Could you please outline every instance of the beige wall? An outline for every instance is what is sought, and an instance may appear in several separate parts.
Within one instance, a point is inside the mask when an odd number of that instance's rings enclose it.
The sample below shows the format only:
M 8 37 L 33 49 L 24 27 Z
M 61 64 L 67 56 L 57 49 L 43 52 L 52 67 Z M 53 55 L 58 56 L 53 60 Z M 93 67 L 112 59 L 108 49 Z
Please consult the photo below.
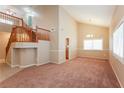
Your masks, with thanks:
M 6 50 L 7 43 L 9 39 L 10 35 L 10 33 L 8 32 L 0 32 L 0 62 L 3 60 L 5 60 Z
M 108 53 L 109 45 L 109 29 L 105 27 L 103 27 L 92 25 L 80 23 L 78 25 L 78 56 L 81 57 L 87 57 L 98 58 L 103 59 L 107 59 L 109 58 L 108 54 L 109 55 Z M 93 37 L 94 39 L 101 38 L 103 39 L 103 50 L 99 50 L 101 51 L 97 50 L 84 50 L 83 47 L 84 47 L 83 43 L 86 38 L 87 40 L 86 35 L 88 34 L 92 34 L 95 36 Z
M 59 9 L 59 63 L 65 62 L 66 58 L 65 60 L 65 42 L 66 38 L 69 38 L 70 42 L 69 40 L 70 43 L 69 48 L 69 59 L 73 59 L 73 58 L 77 57 L 77 24 L 75 20 L 60 6 Z
M 45 6 L 44 10 L 45 8 L 44 12 L 45 10 L 45 15 L 46 19 L 45 17 L 46 20 L 43 21 L 46 22 L 47 28 L 51 30 L 50 37 L 50 59 L 51 63 L 58 63 L 58 33 L 59 29 L 58 18 L 59 9 L 57 8 L 60 6 L 54 5 L 47 5 L 49 6 Z
M 112 51 L 112 44 L 113 46 L 112 41 L 112 35 L 114 31 L 114 30 L 116 27 L 120 22 L 123 18 L 124 14 L 123 10 L 124 12 L 124 6 L 118 6 L 115 11 L 113 15 L 110 29 L 110 62 L 113 68 L 113 69 L 115 72 L 119 80 L 122 87 L 124 87 L 124 64 L 120 63 L 119 60 L 114 57 Z

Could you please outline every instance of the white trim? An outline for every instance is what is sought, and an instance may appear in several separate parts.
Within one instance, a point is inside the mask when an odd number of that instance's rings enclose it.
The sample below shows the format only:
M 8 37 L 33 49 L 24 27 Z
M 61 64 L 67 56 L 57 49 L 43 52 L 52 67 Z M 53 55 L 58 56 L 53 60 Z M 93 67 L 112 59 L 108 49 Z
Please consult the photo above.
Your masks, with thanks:
M 58 60 L 60 61 L 56 64 L 62 64 L 66 62 L 66 60 Z
M 111 62 L 109 62 L 111 67 L 112 67 L 112 69 L 119 83 L 121 88 L 124 88 L 124 86 L 122 85 L 120 80 L 117 74 L 116 75 L 116 71 L 114 69 L 113 64 L 112 66 Z
M 20 66 L 18 65 L 14 65 L 7 63 L 11 68 L 18 67 Z
M 21 68 L 25 68 L 36 65 L 37 64 L 32 64 L 23 66 L 10 64 L 7 62 L 6 63 L 12 68 L 17 67 Z
M 35 64 L 29 64 L 31 65 L 19 66 L 21 68 L 25 68 L 37 65 Z
M 7 62 L 5 63 L 12 68 L 17 67 L 19 67 L 19 65 L 13 65 Z
M 21 42 L 16 42 L 12 44 L 12 47 L 15 48 L 38 48 L 38 44 L 37 43 L 33 43 L 27 42 L 29 43 Z
M 62 50 L 50 50 L 50 52 L 61 52 L 66 51 L 64 49 Z
M 37 63 L 36 66 L 38 66 L 50 63 L 50 61 L 49 61 L 45 63 Z
M 109 61 L 109 58 L 103 58 L 95 57 L 91 57 L 81 56 L 76 57 L 79 58 L 86 58 L 97 59 L 102 60 Z
M 41 63 L 33 64 L 22 66 L 18 65 L 14 65 L 7 63 L 7 64 L 13 68 L 15 67 L 24 68 L 30 67 L 33 66 L 38 66 L 50 63 L 50 62 L 46 63 Z
M 10 66 L 11 68 L 18 67 L 20 66 L 18 65 L 14 65 L 10 64 L 7 60 L 6 63 L 6 64 Z
M 79 51 L 83 50 L 81 51 L 109 51 L 109 49 L 105 49 L 99 50 L 86 50 L 82 48 L 78 48 L 77 50 Z
M 0 63 L 5 63 L 5 59 L 0 59 Z

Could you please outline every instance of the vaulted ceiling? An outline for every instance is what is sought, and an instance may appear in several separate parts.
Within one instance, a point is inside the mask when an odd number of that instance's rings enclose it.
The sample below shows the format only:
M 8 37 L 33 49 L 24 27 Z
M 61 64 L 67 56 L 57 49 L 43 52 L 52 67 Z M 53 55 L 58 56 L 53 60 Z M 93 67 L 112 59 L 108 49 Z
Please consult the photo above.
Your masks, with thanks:
M 111 5 L 63 5 L 60 7 L 62 7 L 76 20 L 81 23 L 86 23 L 96 25 L 107 27 L 110 25 L 111 19 L 114 11 L 116 7 L 117 6 Z M 42 9 L 38 7 L 40 7 L 40 6 L 24 5 L 18 6 L 20 5 L 15 5 L 14 8 L 15 6 L 18 10 L 19 11 L 15 11 L 18 12 L 19 15 L 24 15 L 22 14 L 30 10 L 37 12 L 39 12 L 34 9 L 37 8 Z M 12 8 L 14 7 L 12 6 L 0 6 L 0 10 L 4 8 Z M 20 12 L 19 10 L 21 10 L 25 12 Z
M 116 7 L 117 6 L 107 5 L 65 5 L 63 6 L 62 6 L 74 19 L 81 23 L 86 23 L 96 25 L 107 27 L 110 25 L 111 19 L 114 11 Z

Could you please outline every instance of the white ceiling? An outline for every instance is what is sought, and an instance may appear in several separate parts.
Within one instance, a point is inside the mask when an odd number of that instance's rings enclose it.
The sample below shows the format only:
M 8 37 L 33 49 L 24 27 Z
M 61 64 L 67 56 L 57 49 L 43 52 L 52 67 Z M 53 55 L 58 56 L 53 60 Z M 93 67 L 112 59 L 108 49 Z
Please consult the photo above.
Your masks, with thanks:
M 81 23 L 84 23 L 96 25 L 107 27 L 109 26 L 111 21 L 112 15 L 116 6 L 106 5 L 63 5 L 62 7 L 76 20 Z

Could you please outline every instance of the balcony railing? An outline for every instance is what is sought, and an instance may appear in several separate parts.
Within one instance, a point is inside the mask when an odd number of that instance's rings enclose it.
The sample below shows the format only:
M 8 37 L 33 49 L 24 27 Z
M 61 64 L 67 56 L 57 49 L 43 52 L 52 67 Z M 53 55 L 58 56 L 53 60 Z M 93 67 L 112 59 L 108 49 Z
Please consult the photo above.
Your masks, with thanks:
M 22 26 L 23 24 L 23 19 L 18 17 L 14 16 L 1 12 L 0 13 L 0 22 L 7 24 L 13 25 Z
M 50 30 L 44 29 L 45 28 L 41 28 L 37 26 L 36 25 L 36 29 L 33 29 L 26 24 L 23 19 L 18 17 L 14 16 L 1 12 L 0 13 L 0 22 L 7 24 L 9 24 L 13 26 L 11 33 L 6 49 L 6 57 L 7 55 L 7 54 L 11 45 L 11 43 L 16 42 L 38 42 L 38 40 L 43 40 L 50 41 Z
M 37 37 L 36 32 L 33 32 L 31 28 L 28 28 L 20 26 L 16 26 L 14 27 L 13 27 L 10 38 L 9 39 L 6 49 L 6 54 L 7 54 L 11 45 L 11 43 L 16 42 L 37 42 Z
M 44 29 L 37 26 L 36 25 L 37 35 L 37 39 L 40 40 L 45 40 L 50 41 L 50 30 Z

